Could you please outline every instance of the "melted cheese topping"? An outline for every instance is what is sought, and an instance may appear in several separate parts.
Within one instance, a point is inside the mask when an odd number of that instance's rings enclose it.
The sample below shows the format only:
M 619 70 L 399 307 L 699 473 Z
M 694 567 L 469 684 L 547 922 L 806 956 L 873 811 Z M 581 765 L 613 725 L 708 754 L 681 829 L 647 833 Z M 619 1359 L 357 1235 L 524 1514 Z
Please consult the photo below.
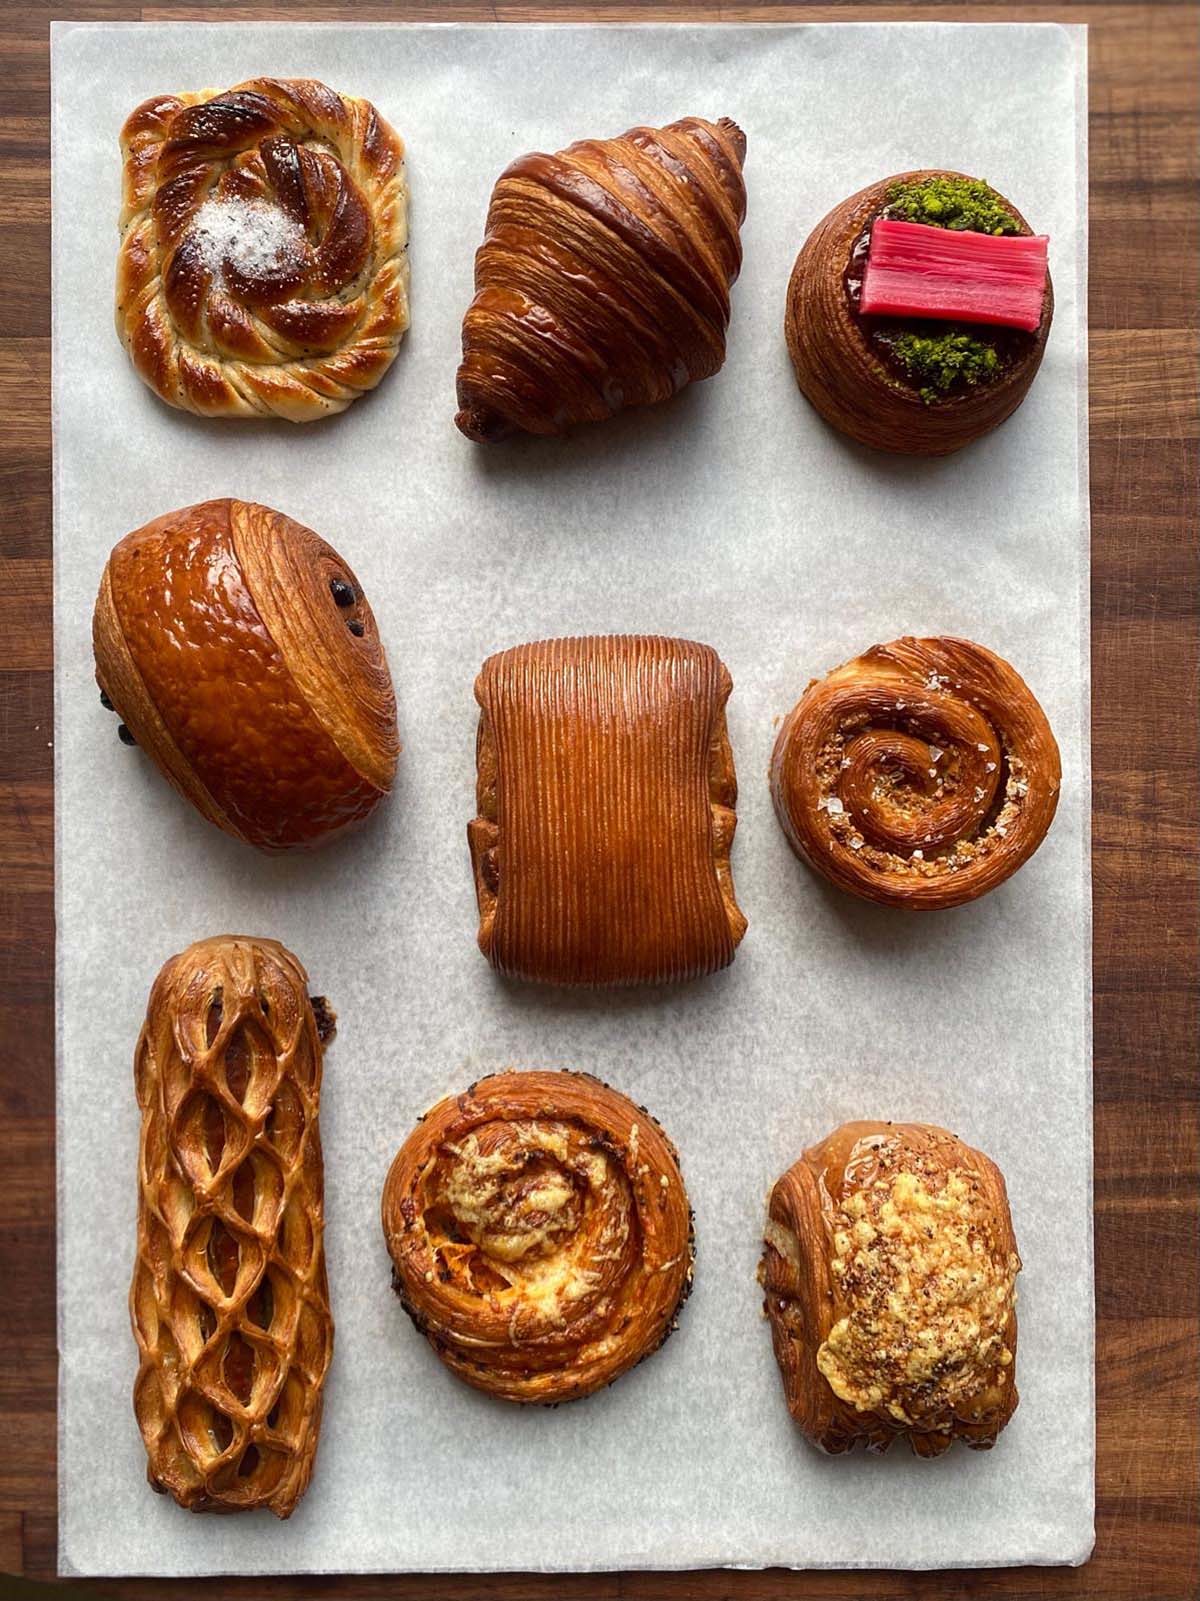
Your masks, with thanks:
M 895 1170 L 846 1195 L 833 1215 L 833 1272 L 836 1290 L 846 1310 L 816 1354 L 818 1367 L 836 1394 L 859 1410 L 886 1412 L 901 1423 L 937 1425 L 937 1419 L 972 1415 L 995 1398 L 994 1391 L 1011 1377 L 1012 1352 L 1002 1343 L 1014 1304 L 1019 1258 L 998 1248 L 992 1211 L 981 1196 L 977 1178 L 962 1169 L 952 1169 L 939 1190 L 918 1173 Z

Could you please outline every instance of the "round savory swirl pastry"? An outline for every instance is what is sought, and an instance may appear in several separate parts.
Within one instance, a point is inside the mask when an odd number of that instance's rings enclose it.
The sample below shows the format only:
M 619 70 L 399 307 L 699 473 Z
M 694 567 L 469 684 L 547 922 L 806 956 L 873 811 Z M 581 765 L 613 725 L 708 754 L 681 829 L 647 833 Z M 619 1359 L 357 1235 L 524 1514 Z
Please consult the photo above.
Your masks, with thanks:
M 993 1162 L 943 1129 L 921 1124 L 852 1121 L 806 1152 L 776 1183 L 771 1193 L 759 1276 L 789 1411 L 812 1444 L 834 1455 L 861 1442 L 881 1453 L 900 1435 L 924 1458 L 939 1455 L 957 1439 L 976 1449 L 990 1448 L 1017 1408 L 1015 1278 L 1020 1268 L 1003 1177 Z
M 559 435 L 572 425 L 606 419 L 624 407 L 660 402 L 721 369 L 730 314 L 730 289 L 741 267 L 740 227 L 747 207 L 742 172 L 746 138 L 734 122 L 688 117 L 662 128 L 638 127 L 615 139 L 580 141 L 555 154 L 531 153 L 510 164 L 495 185 L 475 266 L 475 296 L 464 318 L 456 426 L 474 442 L 495 442 L 519 430 L 536 435 Z
M 209 417 L 276 416 L 303 423 L 340 411 L 384 377 L 408 325 L 407 193 L 402 140 L 367 101 L 341 96 L 315 80 L 261 78 L 226 91 L 156 96 L 135 109 L 122 128 L 123 190 L 116 295 L 116 328 L 141 378 L 172 406 Z
M 990 324 L 988 316 L 969 312 L 957 321 L 862 313 L 863 272 L 878 219 L 910 221 L 959 236 L 1030 237 L 1033 230 L 1013 204 L 982 181 L 951 171 L 928 169 L 899 174 L 868 186 L 837 205 L 813 230 L 796 260 L 787 291 L 785 331 L 796 378 L 808 400 L 828 423 L 863 444 L 894 453 L 936 456 L 956 451 L 1003 422 L 1022 402 L 1041 364 L 1053 312 L 1053 290 L 1046 273 L 1036 330 Z
M 92 626 L 97 676 L 103 704 L 119 713 L 124 742 L 143 746 L 170 783 L 212 823 L 267 852 L 314 845 L 363 820 L 392 786 L 399 750 L 393 687 L 371 609 L 349 565 L 311 530 L 266 507 L 224 498 L 168 513 L 127 536 L 113 549 L 102 578 Z
M 872 649 L 810 684 L 781 727 L 771 761 L 771 789 L 777 817 L 796 854 L 840 888 L 881 904 L 921 910 L 946 908 L 971 901 L 1004 881 L 1036 851 L 1048 829 L 1057 807 L 1061 776 L 1058 748 L 1044 713 L 1029 688 L 1009 664 L 980 645 L 954 638 L 905 638 Z
M 506 1072 L 480 1080 L 463 1094 L 443 1100 L 422 1118 L 393 1161 L 381 1199 L 383 1228 L 394 1266 L 393 1284 L 407 1312 L 447 1366 L 465 1382 L 504 1400 L 552 1405 L 591 1394 L 656 1350 L 672 1332 L 693 1278 L 691 1211 L 674 1149 L 654 1120 L 622 1095 L 587 1074 L 562 1072 Z

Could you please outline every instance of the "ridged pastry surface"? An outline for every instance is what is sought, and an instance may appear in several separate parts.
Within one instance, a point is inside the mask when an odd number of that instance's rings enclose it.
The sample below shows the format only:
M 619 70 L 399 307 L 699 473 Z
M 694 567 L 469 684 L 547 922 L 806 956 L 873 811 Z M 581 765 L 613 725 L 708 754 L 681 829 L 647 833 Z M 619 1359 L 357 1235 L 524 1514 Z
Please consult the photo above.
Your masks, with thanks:
M 116 298 L 116 328 L 141 378 L 171 405 L 210 417 L 275 416 L 302 423 L 333 414 L 376 385 L 390 366 L 408 323 L 407 192 L 402 141 L 368 101 L 340 95 L 315 80 L 257 78 L 224 92 L 157 95 L 136 108 L 122 128 L 123 188 Z
M 313 532 L 269 507 L 220 499 L 167 514 L 126 537 L 115 547 L 103 576 L 92 627 L 98 680 L 133 735 L 177 789 L 218 826 L 266 851 L 314 844 L 365 818 L 391 786 L 399 750 L 394 693 L 374 619 L 358 581 L 342 558 Z M 338 605 L 333 593 L 339 583 L 353 595 L 352 604 Z
M 776 1183 L 770 1197 L 760 1277 L 789 1409 L 811 1441 L 831 1453 L 849 1449 L 861 1440 L 877 1452 L 904 1436 L 918 1455 L 937 1456 L 958 1437 L 977 1449 L 990 1447 L 1015 1410 L 1016 1276 L 1020 1268 L 1003 1179 L 993 1162 L 946 1131 L 930 1125 L 861 1122 L 846 1124 L 810 1150 Z
M 135 1058 L 135 1083 L 142 1120 L 138 1164 L 137 1252 L 130 1294 L 131 1319 L 140 1357 L 133 1404 L 147 1452 L 149 1483 L 192 1511 L 237 1511 L 265 1507 L 284 1519 L 294 1510 L 312 1475 L 333 1333 L 323 1248 L 323 1165 L 318 1123 L 323 1043 L 335 1021 L 322 1001 L 310 1002 L 304 968 L 275 940 L 221 936 L 199 942 L 166 963 L 154 984 Z
M 457 376 L 458 426 L 470 439 L 488 443 L 518 430 L 540 435 L 559 434 L 573 424 L 603 420 L 623 407 L 663 401 L 690 382 L 709 377 L 723 365 L 732 285 L 741 267 L 740 227 L 747 207 L 742 172 L 746 137 L 728 117 L 713 123 L 692 116 L 661 128 L 638 127 L 613 140 L 583 140 L 555 154 L 534 153 L 518 159 L 501 175 L 492 194 L 483 244 L 475 257 L 475 295 L 463 324 L 463 359 Z
M 849 303 L 845 280 L 854 247 L 872 221 L 884 211 L 893 188 L 941 179 L 964 180 L 966 175 L 942 169 L 926 169 L 898 174 L 864 188 L 840 203 L 813 230 L 797 257 L 786 293 L 785 335 L 798 384 L 811 404 L 833 427 L 866 445 L 896 454 L 941 455 L 956 451 L 1000 424 L 1021 404 L 1040 366 L 1053 315 L 1053 288 L 1047 276 L 1041 323 L 1023 355 L 995 380 L 927 404 L 918 385 L 898 379 L 878 356 Z M 1034 231 L 1016 208 L 1001 195 L 996 198 L 1026 236 Z M 986 324 L 976 331 L 988 334 Z
M 883 904 L 922 910 L 961 905 L 996 887 L 1026 862 L 1044 839 L 1057 807 L 1061 778 L 1059 750 L 1044 713 L 1031 690 L 1009 664 L 982 646 L 958 638 L 905 638 L 876 647 L 811 683 L 780 729 L 771 764 L 771 788 L 777 816 L 792 846 L 806 862 L 844 890 Z
M 631 984 L 680 980 L 729 964 L 746 925 L 734 899 L 729 866 L 737 789 L 723 710 L 732 684 L 727 671 L 710 646 L 654 636 L 599 636 L 546 641 L 515 647 L 486 660 L 474 687 L 481 710 L 478 737 L 477 819 L 468 828 L 480 911 L 479 945 L 494 966 L 509 976 L 565 984 Z
M 674 1148 L 652 1117 L 622 1095 L 584 1073 L 511 1071 L 486 1078 L 427 1112 L 399 1151 L 384 1186 L 381 1221 L 394 1266 L 394 1286 L 410 1316 L 447 1366 L 467 1383 L 507 1401 L 550 1404 L 582 1397 L 607 1384 L 664 1343 L 691 1286 L 693 1257 L 690 1208 Z

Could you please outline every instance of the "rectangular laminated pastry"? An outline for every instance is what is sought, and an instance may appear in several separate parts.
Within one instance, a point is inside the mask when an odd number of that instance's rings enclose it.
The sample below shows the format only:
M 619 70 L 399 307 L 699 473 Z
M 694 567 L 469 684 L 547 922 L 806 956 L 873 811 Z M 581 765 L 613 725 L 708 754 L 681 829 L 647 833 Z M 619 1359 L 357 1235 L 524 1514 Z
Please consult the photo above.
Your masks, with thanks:
M 671 982 L 714 971 L 730 963 L 747 924 L 735 902 L 729 856 L 735 827 L 736 781 L 724 710 L 732 685 L 728 671 L 710 646 L 648 635 L 558 639 L 522 645 L 488 658 L 478 677 L 477 816 L 468 828 L 480 916 L 479 945 L 492 964 L 505 975 L 552 983 L 600 985 Z

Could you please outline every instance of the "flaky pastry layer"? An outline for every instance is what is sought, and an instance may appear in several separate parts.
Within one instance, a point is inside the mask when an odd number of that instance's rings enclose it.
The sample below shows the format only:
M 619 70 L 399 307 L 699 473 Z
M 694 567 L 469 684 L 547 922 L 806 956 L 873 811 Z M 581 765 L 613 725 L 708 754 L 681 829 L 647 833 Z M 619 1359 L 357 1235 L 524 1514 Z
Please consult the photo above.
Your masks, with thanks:
M 728 965 L 747 925 L 735 901 L 730 867 L 737 789 L 724 709 L 732 685 L 728 672 L 710 646 L 653 636 L 607 636 L 543 641 L 502 652 L 485 661 L 474 688 L 481 709 L 477 743 L 477 816 L 468 829 L 480 915 L 479 945 L 494 966 L 509 976 L 554 983 L 599 985 L 667 982 L 696 976 Z

